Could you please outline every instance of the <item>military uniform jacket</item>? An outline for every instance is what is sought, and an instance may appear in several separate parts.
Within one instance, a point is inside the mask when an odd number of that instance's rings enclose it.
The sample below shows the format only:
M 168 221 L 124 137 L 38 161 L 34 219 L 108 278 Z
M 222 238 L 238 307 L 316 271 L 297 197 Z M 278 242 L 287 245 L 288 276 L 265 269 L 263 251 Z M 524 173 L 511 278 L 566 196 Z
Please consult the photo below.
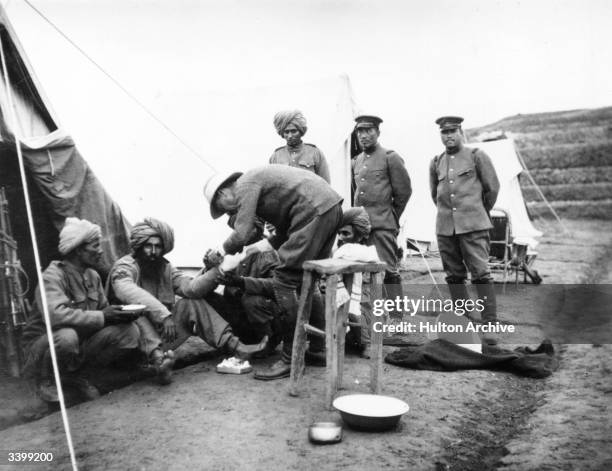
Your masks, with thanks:
M 440 235 L 449 236 L 481 230 L 489 230 L 492 226 L 488 212 L 493 208 L 499 191 L 499 182 L 493 165 L 488 155 L 482 150 L 463 147 L 460 151 L 452 155 L 445 153 L 433 159 L 430 165 L 430 187 L 432 198 L 437 207 L 436 233 Z
M 93 269 L 85 269 L 83 273 L 79 272 L 71 263 L 64 261 L 52 261 L 43 273 L 43 280 L 46 296 L 46 301 L 53 330 L 67 327 L 75 329 L 80 336 L 88 337 L 104 327 L 104 316 L 102 311 L 108 304 L 100 277 Z M 39 287 L 37 288 L 35 305 L 24 332 L 22 342 L 26 343 L 46 333 L 42 305 L 43 301 Z
M 395 151 L 385 149 L 378 145 L 370 155 L 363 152 L 356 157 L 352 164 L 352 168 L 355 187 L 354 200 L 354 206 L 363 206 L 369 215 L 372 229 L 398 230 L 399 226 L 399 219 L 412 193 L 411 182 L 403 160 Z
M 239 204 L 234 225 L 234 231 L 223 244 L 224 250 L 230 254 L 238 253 L 253 236 L 255 216 L 274 225 L 277 234 L 268 241 L 277 250 L 287 239 L 293 228 L 300 229 L 310 222 L 314 217 L 322 215 L 343 201 L 342 197 L 332 189 L 328 183 L 311 172 L 282 165 L 270 165 L 246 171 L 236 182 L 235 193 Z
M 321 177 L 330 184 L 330 177 L 328 165 L 324 155 L 314 144 L 302 143 L 296 147 L 283 146 L 276 149 L 269 160 L 269 164 L 278 164 L 285 165 L 310 171 Z

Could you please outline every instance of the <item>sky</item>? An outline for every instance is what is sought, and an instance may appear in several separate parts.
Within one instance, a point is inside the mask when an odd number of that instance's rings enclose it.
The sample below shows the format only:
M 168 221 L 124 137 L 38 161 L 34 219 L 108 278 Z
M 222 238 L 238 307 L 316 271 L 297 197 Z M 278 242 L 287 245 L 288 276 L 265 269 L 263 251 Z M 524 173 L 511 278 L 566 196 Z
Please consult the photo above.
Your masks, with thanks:
M 440 0 L 418 1 L 372 0 L 322 0 L 302 1 L 280 0 L 121 0 L 29 0 L 93 59 L 193 147 L 206 151 L 206 132 L 226 137 L 228 142 L 239 140 L 230 121 L 217 122 L 213 129 L 197 130 L 197 126 L 181 126 L 180 122 L 196 122 L 207 110 L 196 106 L 201 95 L 304 81 L 347 74 L 360 110 L 379 115 L 385 120 L 380 142 L 400 153 L 408 161 L 420 155 L 429 159 L 440 150 L 436 118 L 447 113 L 465 116 L 465 127 L 481 126 L 515 114 L 611 106 L 612 2 L 604 0 L 530 0 Z M 165 133 L 22 0 L 1 0 L 47 96 L 63 126 L 71 133 L 86 156 L 103 150 L 93 137 L 146 134 L 147 146 L 137 137 L 125 145 L 134 152 L 151 152 L 156 145 L 169 156 L 178 142 L 157 144 L 155 139 Z M 404 134 L 402 145 L 384 141 L 386 128 Z M 249 109 L 235 119 L 248 121 Z M 107 177 L 109 169 L 94 168 Z
M 30 0 L 94 59 L 145 102 L 152 102 L 157 94 L 180 90 L 213 90 L 254 86 L 347 73 L 351 79 L 357 98 L 367 109 L 394 114 L 399 110 L 429 118 L 445 112 L 462 112 L 473 126 L 485 124 L 513 114 L 610 105 L 612 82 L 607 76 L 612 59 L 612 4 L 607 1 L 500 1 L 490 0 L 376 1 L 372 0 L 326 1 L 247 0 L 153 1 Z M 49 36 L 58 36 L 21 0 L 5 1 L 7 11 L 35 64 L 37 69 L 62 60 L 49 54 Z

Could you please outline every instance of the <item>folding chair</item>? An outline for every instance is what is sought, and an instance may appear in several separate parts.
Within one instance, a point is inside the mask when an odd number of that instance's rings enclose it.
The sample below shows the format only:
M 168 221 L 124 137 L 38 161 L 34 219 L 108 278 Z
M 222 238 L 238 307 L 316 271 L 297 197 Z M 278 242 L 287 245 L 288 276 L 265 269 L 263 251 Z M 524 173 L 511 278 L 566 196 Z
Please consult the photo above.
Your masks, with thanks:
M 503 279 L 504 287 L 507 280 L 509 272 L 514 272 L 515 276 L 515 285 L 518 285 L 519 272 L 523 272 L 524 276 L 524 282 L 527 282 L 527 276 L 535 284 L 539 284 L 542 280 L 537 271 L 531 268 L 537 256 L 537 252 L 530 250 L 527 244 L 515 240 L 512 234 L 512 227 L 509 214 L 505 211 L 495 207 L 490 213 L 493 227 L 490 231 L 490 249 L 488 266 L 492 271 L 499 270 L 503 270 Z
M 506 283 L 512 255 L 511 232 L 510 219 L 508 213 L 503 210 L 494 208 L 490 213 L 492 223 L 493 227 L 490 231 L 490 245 L 488 266 L 491 271 L 499 270 L 503 270 L 503 283 Z

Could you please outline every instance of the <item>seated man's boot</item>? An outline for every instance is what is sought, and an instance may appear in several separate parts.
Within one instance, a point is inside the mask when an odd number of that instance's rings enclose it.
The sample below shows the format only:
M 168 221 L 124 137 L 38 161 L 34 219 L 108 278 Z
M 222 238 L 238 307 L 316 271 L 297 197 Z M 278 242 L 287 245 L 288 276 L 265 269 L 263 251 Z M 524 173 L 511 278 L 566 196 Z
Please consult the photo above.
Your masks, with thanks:
M 268 368 L 264 369 L 256 370 L 254 374 L 254 378 L 258 380 L 262 380 L 266 381 L 280 379 L 285 378 L 290 376 L 291 368 L 291 364 L 286 362 L 282 358 Z
M 39 365 L 40 369 L 34 381 L 36 395 L 43 401 L 47 403 L 59 403 L 59 396 L 56 384 L 53 375 L 53 371 L 50 354 L 49 350 L 46 350 Z
M 248 345 L 242 343 L 238 338 L 234 336 L 230 339 L 226 345 L 229 352 L 238 358 L 244 360 L 250 359 L 254 354 L 264 351 L 267 347 L 268 343 L 268 336 L 266 335 L 258 344 L 254 344 Z
M 76 392 L 84 399 L 88 401 L 96 399 L 100 397 L 100 393 L 97 388 L 84 378 L 72 375 L 67 375 L 62 378 L 62 386 L 66 388 L 70 388 Z
M 54 380 L 49 378 L 41 378 L 36 380 L 35 389 L 36 395 L 43 401 L 47 403 L 59 403 L 59 396 L 57 388 Z

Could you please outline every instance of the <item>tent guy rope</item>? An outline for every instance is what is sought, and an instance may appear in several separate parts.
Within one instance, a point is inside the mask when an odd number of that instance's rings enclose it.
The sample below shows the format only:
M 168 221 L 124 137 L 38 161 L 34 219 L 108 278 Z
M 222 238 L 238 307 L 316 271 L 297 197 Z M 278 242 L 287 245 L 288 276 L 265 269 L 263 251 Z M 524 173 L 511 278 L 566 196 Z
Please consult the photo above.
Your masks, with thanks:
M 193 155 L 201 161 L 214 172 L 217 172 L 217 168 L 213 165 L 188 143 L 176 132 L 152 111 L 141 101 L 136 97 L 115 78 L 100 65 L 68 36 L 28 0 L 22 0 L 34 11 L 93 65 L 104 75 L 110 80 L 148 115 L 176 139 Z

